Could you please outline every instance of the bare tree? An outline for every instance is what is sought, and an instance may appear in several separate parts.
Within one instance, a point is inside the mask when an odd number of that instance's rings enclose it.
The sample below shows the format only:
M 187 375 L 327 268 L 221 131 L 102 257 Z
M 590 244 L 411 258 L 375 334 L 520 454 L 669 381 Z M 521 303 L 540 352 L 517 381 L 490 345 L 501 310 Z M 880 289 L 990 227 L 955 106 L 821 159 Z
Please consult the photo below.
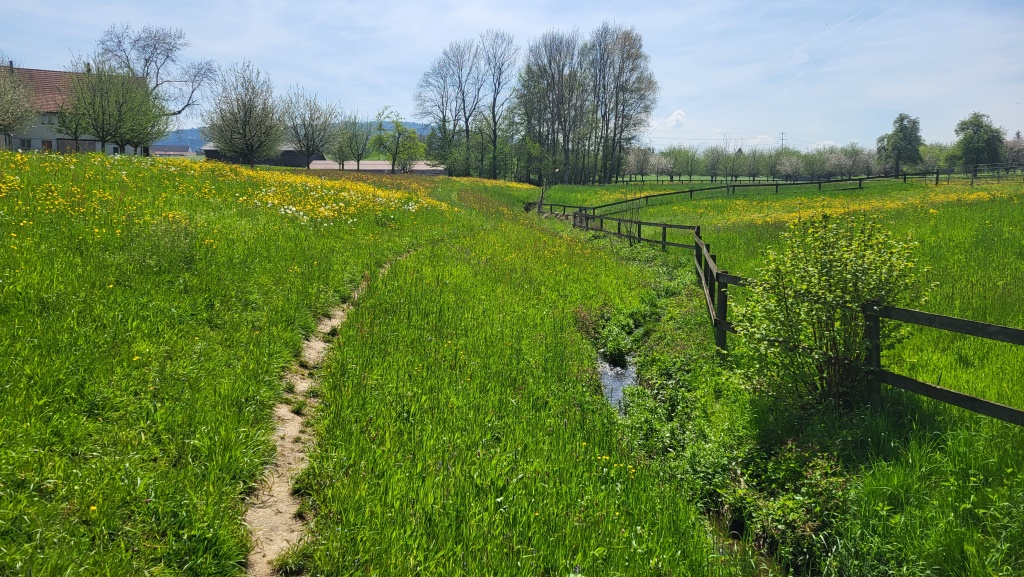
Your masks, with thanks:
M 324 153 L 334 138 L 339 116 L 338 112 L 333 104 L 319 102 L 316 93 L 308 94 L 300 87 L 293 87 L 284 98 L 280 104 L 283 123 L 286 131 L 286 138 L 305 159 L 305 166 L 308 170 L 313 157 Z
M 240 65 L 236 63 L 219 73 L 219 78 L 208 109 L 203 115 L 206 136 L 215 143 L 226 157 L 236 157 L 246 164 L 254 166 L 256 162 L 279 154 L 279 148 L 285 137 L 278 103 L 274 96 L 272 83 L 268 75 L 258 69 L 249 61 L 245 61 Z
M 490 29 L 480 35 L 480 48 L 486 92 L 486 128 L 488 133 L 491 155 L 490 177 L 496 180 L 498 176 L 498 149 L 499 129 L 512 94 L 511 87 L 515 79 L 515 69 L 519 54 L 519 48 L 515 43 L 513 35 L 500 30 Z
M 452 65 L 446 53 L 442 53 L 431 65 L 418 82 L 414 97 L 416 116 L 428 122 L 433 127 L 429 158 L 445 165 L 450 176 L 456 171 L 454 154 L 459 130 L 459 103 Z
M 480 47 L 473 39 L 450 43 L 441 56 L 448 62 L 448 69 L 452 76 L 456 108 L 456 116 L 463 131 L 462 137 L 463 153 L 465 165 L 464 172 L 469 174 L 469 151 L 472 121 L 480 109 L 484 91 L 484 78 L 481 66 Z
M 204 85 L 216 79 L 217 69 L 213 61 L 186 61 L 185 52 L 191 45 L 182 30 L 162 27 L 146 26 L 136 32 L 128 23 L 114 24 L 105 31 L 98 42 L 100 56 L 114 66 L 132 75 L 144 78 L 151 93 L 166 109 L 168 115 L 177 116 L 199 104 L 199 96 Z
M 14 71 L 13 63 L 0 69 L 0 134 L 4 135 L 5 145 L 13 148 L 13 133 L 28 129 L 38 118 L 38 113 L 34 107 L 31 92 L 17 77 Z M 3 56 L 0 52 L 0 60 L 3 60 Z

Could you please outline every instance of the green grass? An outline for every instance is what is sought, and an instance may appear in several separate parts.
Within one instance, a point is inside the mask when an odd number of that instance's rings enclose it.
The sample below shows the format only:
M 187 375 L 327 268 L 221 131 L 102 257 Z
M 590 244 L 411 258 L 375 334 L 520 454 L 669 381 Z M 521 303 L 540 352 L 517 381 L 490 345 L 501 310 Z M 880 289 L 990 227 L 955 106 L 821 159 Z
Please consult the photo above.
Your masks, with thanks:
M 339 331 L 339 350 L 325 367 L 325 386 L 316 426 L 317 449 L 299 487 L 317 518 L 309 543 L 294 553 L 287 565 L 310 573 L 373 574 L 504 575 L 508 574 L 701 575 L 718 573 L 707 532 L 690 505 L 617 438 L 615 413 L 602 396 L 594 374 L 595 348 L 576 331 L 576 309 L 605 303 L 614 308 L 634 307 L 653 279 L 643 268 L 622 263 L 612 253 L 574 237 L 561 237 L 495 202 L 484 187 L 448 181 L 449 194 L 457 194 L 464 209 L 491 215 L 466 214 L 466 228 L 442 244 L 422 248 L 393 266 L 367 293 Z
M 303 219 L 258 192 L 265 185 L 236 170 L 194 163 L 125 158 L 38 156 L 0 153 L 0 324 L 0 474 L 0 575 L 129 575 L 146 573 L 233 575 L 241 574 L 251 542 L 241 519 L 244 502 L 272 455 L 270 409 L 280 394 L 280 372 L 297 355 L 302 337 L 314 329 L 316 316 L 345 298 L 363 275 L 430 236 L 418 222 L 444 222 L 449 216 L 437 209 L 363 211 L 355 219 Z
M 747 538 L 770 550 L 787 551 L 779 562 L 798 572 L 858 575 L 1014 575 L 1024 573 L 1024 455 L 1018 450 L 1024 443 L 1024 432 L 1018 427 L 892 389 L 885 390 L 885 411 L 824 412 L 818 415 L 776 414 L 749 390 L 741 366 L 724 373 L 699 354 L 681 354 L 689 368 L 681 373 L 667 341 L 652 341 L 640 364 L 648 388 L 637 391 L 631 416 L 633 436 L 676 470 L 707 510 L 745 521 Z M 935 187 L 922 183 L 876 183 L 862 191 L 741 194 L 654 206 L 638 211 L 642 220 L 699 224 L 723 268 L 740 275 L 757 276 L 764 249 L 776 245 L 785 223 L 823 210 L 837 214 L 866 214 L 900 237 L 920 243 L 915 253 L 921 265 L 930 268 L 925 279 L 938 284 L 922 308 L 931 312 L 1024 328 L 1024 252 L 1024 188 L 1020 182 Z M 1024 379 L 1024 348 L 925 328 L 911 328 L 907 339 L 885 355 L 885 367 L 930 382 L 1023 409 L 1024 396 L 1017 385 Z M 800 523 L 818 522 L 823 548 L 807 554 L 808 563 L 796 562 L 802 550 Z M 706 314 L 697 301 L 692 309 L 706 332 Z M 731 301 L 742 303 L 745 291 L 731 287 Z
M 241 575 L 251 543 L 242 519 L 245 501 L 273 455 L 271 409 L 285 388 L 279 376 L 294 360 L 319 315 L 343 301 L 366 274 L 371 287 L 342 327 L 316 394 L 323 400 L 313 417 L 318 446 L 298 488 L 315 517 L 309 545 L 286 560 L 308 564 L 311 573 L 454 574 L 570 573 L 578 567 L 594 574 L 715 574 L 728 568 L 715 558 L 704 522 L 618 437 L 615 414 L 601 397 L 593 370 L 595 347 L 576 330 L 576 307 L 599 302 L 626 308 L 643 296 L 635 287 L 654 282 L 645 269 L 627 264 L 577 238 L 568 241 L 488 199 L 517 194 L 499 187 L 400 177 L 317 178 L 214 164 L 95 156 L 1 155 L 0 165 L 0 338 L 0 575 Z M 385 262 L 394 262 L 386 276 L 376 275 Z M 436 187 L 443 203 L 426 196 Z

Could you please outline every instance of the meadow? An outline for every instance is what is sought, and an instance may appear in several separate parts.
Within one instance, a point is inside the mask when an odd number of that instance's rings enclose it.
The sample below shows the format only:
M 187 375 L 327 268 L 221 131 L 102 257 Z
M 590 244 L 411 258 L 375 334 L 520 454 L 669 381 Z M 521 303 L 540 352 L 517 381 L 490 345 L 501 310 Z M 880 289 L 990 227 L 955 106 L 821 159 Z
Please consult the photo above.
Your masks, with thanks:
M 324 178 L 222 165 L 126 157 L 1 154 L 0 166 L 0 323 L 9 328 L 0 337 L 0 569 L 3 575 L 240 575 L 252 543 L 242 519 L 246 502 L 273 456 L 271 409 L 282 395 L 281 373 L 292 363 L 319 316 L 345 300 L 365 277 L 370 287 L 338 335 L 338 346 L 322 371 L 315 451 L 298 487 L 312 516 L 309 542 L 283 559 L 282 567 L 343 574 L 520 574 L 524 571 L 710 575 L 727 573 L 695 508 L 664 485 L 617 435 L 615 412 L 603 401 L 593 368 L 596 348 L 576 330 L 578 306 L 595 301 L 629 308 L 649 293 L 635 288 L 656 283 L 646 268 L 617 261 L 610 249 L 562 240 L 565 232 L 522 218 L 490 198 L 515 195 L 517 188 L 470 181 L 354 176 Z M 594 261 L 609 269 L 594 278 Z
M 773 416 L 747 385 L 746 367 L 732 362 L 718 369 L 706 358 L 691 354 L 687 371 L 674 370 L 663 358 L 668 345 L 653 339 L 640 361 L 648 387 L 634 390 L 631 426 L 639 443 L 678 472 L 706 508 L 796 573 L 877 575 L 1015 575 L 1024 572 L 1024 459 L 1018 449 L 1024 441 L 1020 428 L 892 389 L 885 390 L 885 410 Z M 700 225 L 723 270 L 756 279 L 767 248 L 776 247 L 788 224 L 820 213 L 869 217 L 899 238 L 917 243 L 915 255 L 933 289 L 920 308 L 930 312 L 1024 328 L 1024 228 L 1024 185 L 1018 181 L 979 184 L 873 183 L 861 190 L 742 193 L 667 203 L 638 210 L 635 219 Z M 1020 347 L 914 326 L 884 355 L 883 365 L 899 373 L 1022 409 L 1024 398 L 1017 385 L 1024 377 L 1024 351 Z M 733 319 L 742 314 L 745 289 L 730 287 Z M 654 443 L 652 430 L 666 440 Z

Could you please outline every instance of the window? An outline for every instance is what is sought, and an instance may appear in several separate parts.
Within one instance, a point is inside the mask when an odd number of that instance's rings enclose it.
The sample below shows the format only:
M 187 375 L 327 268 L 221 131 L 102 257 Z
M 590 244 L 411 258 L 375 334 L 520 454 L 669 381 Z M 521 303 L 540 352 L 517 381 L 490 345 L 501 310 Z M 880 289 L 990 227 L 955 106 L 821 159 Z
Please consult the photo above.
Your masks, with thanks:
M 20 149 L 24 150 L 28 150 L 32 148 L 32 143 L 31 139 L 20 139 Z

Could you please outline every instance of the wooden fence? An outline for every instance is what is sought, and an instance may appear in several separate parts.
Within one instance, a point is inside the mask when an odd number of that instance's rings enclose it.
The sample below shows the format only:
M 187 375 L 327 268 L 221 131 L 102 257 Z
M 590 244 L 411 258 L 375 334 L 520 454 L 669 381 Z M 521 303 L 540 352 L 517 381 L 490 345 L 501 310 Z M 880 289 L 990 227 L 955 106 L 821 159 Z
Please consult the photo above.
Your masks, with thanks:
M 1024 411 L 924 382 L 886 370 L 881 365 L 881 318 L 1024 346 L 1024 330 L 897 307 L 865 305 L 862 311 L 865 320 L 864 335 L 869 346 L 866 369 L 870 394 L 874 403 L 880 402 L 882 383 L 1013 424 L 1024 426 Z M 728 318 L 729 286 L 744 287 L 750 282 L 743 277 L 730 274 L 718 267 L 717 255 L 711 251 L 711 245 L 702 238 L 699 226 L 640 221 L 594 214 L 583 207 L 573 215 L 573 226 L 625 238 L 635 242 L 659 244 L 665 251 L 669 246 L 694 250 L 694 268 L 703 291 L 710 321 L 715 331 L 715 343 L 724 356 L 727 349 L 727 334 L 736 330 Z M 671 242 L 667 240 L 667 230 L 692 230 L 692 243 Z M 660 231 L 660 238 L 643 237 L 644 229 Z M 614 230 L 606 226 L 606 222 L 616 223 Z
M 691 187 L 681 190 L 645 195 L 595 206 L 586 206 L 546 203 L 540 205 L 539 212 L 558 213 L 565 215 L 580 211 L 593 215 L 609 216 L 649 206 L 669 197 L 685 195 L 691 200 L 697 195 L 723 191 L 727 194 L 733 194 L 742 189 L 772 189 L 776 193 L 788 187 L 816 186 L 819 191 L 826 185 L 851 184 L 856 183 L 858 189 L 862 189 L 865 182 L 881 180 L 902 180 L 904 183 L 911 179 L 919 179 L 933 182 L 937 187 L 943 180 L 948 184 L 955 173 L 947 168 L 940 168 L 934 171 L 924 172 L 818 180 L 779 181 L 779 180 L 745 183 L 738 182 L 715 186 L 695 188 Z M 1024 167 L 1015 164 L 981 165 L 975 170 L 957 177 L 973 185 L 976 180 L 997 181 L 1024 176 Z

